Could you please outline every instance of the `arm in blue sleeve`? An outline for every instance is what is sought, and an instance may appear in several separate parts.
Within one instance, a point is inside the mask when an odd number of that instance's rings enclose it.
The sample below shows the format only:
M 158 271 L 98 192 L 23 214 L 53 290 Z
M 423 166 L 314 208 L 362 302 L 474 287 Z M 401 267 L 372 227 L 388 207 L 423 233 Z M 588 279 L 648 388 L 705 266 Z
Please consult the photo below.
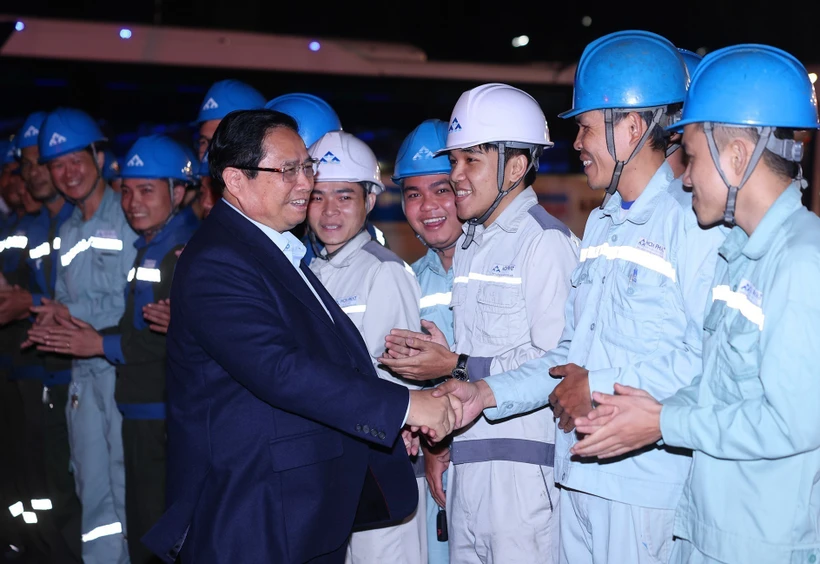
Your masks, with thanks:
M 110 363 L 115 365 L 127 363 L 123 354 L 121 342 L 121 334 L 103 335 L 103 344 L 104 356 Z

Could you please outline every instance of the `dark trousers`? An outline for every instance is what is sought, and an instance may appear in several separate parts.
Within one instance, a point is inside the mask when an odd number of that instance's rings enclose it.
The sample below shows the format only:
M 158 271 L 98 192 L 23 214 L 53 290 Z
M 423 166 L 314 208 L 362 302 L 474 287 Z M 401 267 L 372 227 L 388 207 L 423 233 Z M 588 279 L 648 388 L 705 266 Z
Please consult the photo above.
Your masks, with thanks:
M 46 403 L 42 405 L 43 437 L 43 457 L 46 486 L 53 505 L 50 515 L 51 521 L 56 534 L 49 539 L 53 557 L 55 562 L 78 563 L 82 561 L 81 532 L 81 505 L 76 493 L 74 478 L 70 466 L 70 452 L 65 408 L 68 400 L 68 384 L 48 387 Z
M 161 560 L 148 550 L 140 540 L 159 519 L 165 510 L 166 466 L 166 420 L 123 419 L 122 426 L 125 473 L 126 517 L 129 555 L 131 564 L 160 564 Z
M 10 370 L 0 368 L 0 447 L 3 457 L 0 463 L 0 519 L 0 539 L 3 543 L 2 548 L 4 552 L 10 544 L 19 548 L 24 545 L 24 537 L 27 528 L 21 515 L 12 516 L 10 509 L 19 510 L 27 494 L 21 484 L 21 465 L 19 455 L 19 442 L 15 435 L 19 430 L 19 422 L 23 419 L 22 407 L 16 383 L 7 379 Z
M 37 523 L 31 529 L 36 532 L 36 546 L 38 551 L 47 555 L 47 561 L 54 564 L 71 564 L 81 562 L 81 535 L 80 526 L 81 510 L 70 468 L 65 408 L 68 385 L 57 386 L 55 390 L 49 389 L 45 402 L 42 382 L 37 379 L 19 379 L 17 384 L 24 417 L 22 441 L 25 446 L 22 461 L 27 495 L 30 499 L 26 503 L 37 517 Z

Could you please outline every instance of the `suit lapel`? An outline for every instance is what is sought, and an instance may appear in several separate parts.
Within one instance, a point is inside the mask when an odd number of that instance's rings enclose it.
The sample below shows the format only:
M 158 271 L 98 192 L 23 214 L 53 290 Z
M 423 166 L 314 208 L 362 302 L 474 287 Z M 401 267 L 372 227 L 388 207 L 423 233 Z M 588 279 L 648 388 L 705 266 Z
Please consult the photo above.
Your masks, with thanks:
M 321 304 L 300 275 L 282 252 L 262 231 L 239 214 L 224 202 L 220 200 L 214 207 L 206 221 L 214 217 L 241 240 L 261 251 L 255 257 L 268 272 L 272 274 L 282 287 L 297 299 L 336 335 L 345 346 L 355 365 L 372 366 L 369 352 L 358 330 L 310 269 L 301 260 L 300 269 L 321 299 Z M 333 318 L 328 317 L 328 311 Z M 322 307 L 322 302 L 327 310 Z
M 348 316 L 338 305 L 329 293 L 308 267 L 302 262 L 301 267 L 307 278 L 314 287 L 331 314 L 341 337 L 344 341 L 351 352 L 359 355 L 358 361 L 371 365 L 370 355 L 358 329 Z
M 211 214 L 230 230 L 238 234 L 240 239 L 259 250 L 259 254 L 254 255 L 257 260 L 280 284 L 285 290 L 291 294 L 324 323 L 332 329 L 334 324 L 299 274 L 284 254 L 261 230 L 244 218 L 222 201 L 212 208 Z

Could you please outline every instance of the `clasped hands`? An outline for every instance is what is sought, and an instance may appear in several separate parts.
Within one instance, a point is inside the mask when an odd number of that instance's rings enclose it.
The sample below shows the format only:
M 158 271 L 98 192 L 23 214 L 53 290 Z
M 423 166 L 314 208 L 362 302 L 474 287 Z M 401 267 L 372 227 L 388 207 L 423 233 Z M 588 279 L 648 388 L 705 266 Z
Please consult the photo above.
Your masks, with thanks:
M 588 370 L 574 363 L 552 367 L 549 372 L 550 376 L 563 379 L 548 397 L 560 429 L 567 433 L 576 430 L 581 439 L 571 450 L 573 454 L 586 457 L 612 458 L 661 440 L 660 421 L 661 404 L 645 391 L 628 386 L 614 384 L 614 394 L 590 393 Z M 458 355 L 450 351 L 444 336 L 434 323 L 422 320 L 422 325 L 429 334 L 394 329 L 385 337 L 386 351 L 378 360 L 399 375 L 411 380 L 430 380 L 449 375 L 456 364 Z M 432 390 L 431 395 L 436 398 L 447 397 L 460 403 L 461 417 L 455 421 L 455 430 L 467 425 L 479 416 L 483 410 L 497 405 L 491 389 L 482 379 L 476 383 L 450 379 Z M 417 441 L 412 454 L 419 452 Z M 439 433 L 435 441 L 440 441 L 444 438 Z

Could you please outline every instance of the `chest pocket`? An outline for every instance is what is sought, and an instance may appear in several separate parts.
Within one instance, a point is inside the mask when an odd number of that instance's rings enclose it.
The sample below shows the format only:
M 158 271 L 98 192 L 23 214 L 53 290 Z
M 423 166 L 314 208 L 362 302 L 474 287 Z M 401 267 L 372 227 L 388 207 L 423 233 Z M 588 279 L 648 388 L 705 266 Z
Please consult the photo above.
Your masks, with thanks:
M 738 313 L 726 316 L 727 334 L 725 341 L 720 344 L 718 354 L 722 368 L 720 377 L 714 379 L 717 394 L 723 395 L 720 391 L 728 392 L 730 400 L 751 399 L 763 396 L 763 388 L 759 378 L 760 366 L 760 330 L 758 326 Z
M 607 327 L 602 332 L 602 338 L 631 352 L 641 355 L 648 355 L 657 350 L 664 327 L 666 317 L 671 309 L 670 290 L 671 280 L 665 276 L 631 262 L 625 262 L 610 273 L 614 278 L 611 289 L 611 311 L 608 317 Z
M 482 282 L 477 293 L 477 305 L 479 316 L 479 323 L 477 334 L 480 341 L 490 344 L 506 344 L 514 340 L 527 331 L 527 319 L 523 297 L 523 290 L 521 284 L 505 284 Z
M 106 273 L 116 274 L 120 265 L 120 257 L 122 253 L 122 242 L 116 239 L 99 238 L 93 237 L 91 247 L 88 252 L 92 253 L 92 260 L 94 268 L 99 269 Z M 119 249 L 117 249 L 117 243 L 119 243 Z

